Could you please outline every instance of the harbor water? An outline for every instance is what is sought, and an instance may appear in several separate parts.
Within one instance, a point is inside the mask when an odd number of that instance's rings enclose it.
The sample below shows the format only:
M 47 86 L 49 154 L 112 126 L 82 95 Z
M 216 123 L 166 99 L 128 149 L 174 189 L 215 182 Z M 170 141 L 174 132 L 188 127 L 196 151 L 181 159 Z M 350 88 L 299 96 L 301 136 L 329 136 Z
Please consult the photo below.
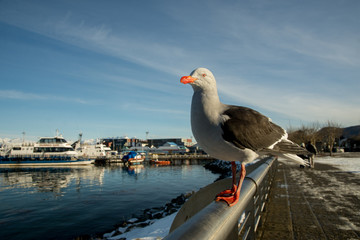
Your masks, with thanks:
M 160 207 L 182 193 L 186 193 L 197 190 L 213 182 L 219 176 L 210 172 L 200 165 L 157 166 L 147 165 L 141 165 L 128 168 L 117 164 L 102 166 L 91 165 L 85 166 L 71 166 L 48 168 L 0 168 L 0 239 L 72 239 L 78 236 L 87 235 L 93 235 L 111 230 L 120 222 L 140 213 L 146 208 Z

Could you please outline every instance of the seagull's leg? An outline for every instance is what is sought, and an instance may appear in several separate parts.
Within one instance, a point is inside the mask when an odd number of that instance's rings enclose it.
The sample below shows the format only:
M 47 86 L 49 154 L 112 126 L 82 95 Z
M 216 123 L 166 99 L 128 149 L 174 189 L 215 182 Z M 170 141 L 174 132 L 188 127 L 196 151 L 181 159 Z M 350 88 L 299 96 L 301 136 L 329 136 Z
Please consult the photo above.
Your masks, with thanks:
M 229 194 L 233 195 L 235 192 L 237 188 L 236 183 L 236 172 L 237 168 L 235 162 L 233 161 L 231 162 L 232 176 L 232 189 L 225 190 L 223 191 L 218 194 L 217 193 L 217 197 L 223 197 L 225 195 L 229 195 Z
M 236 191 L 237 188 L 236 183 L 236 177 L 237 167 L 235 162 L 233 161 L 231 162 L 232 166 L 232 186 L 233 184 L 232 190 L 235 191 Z
M 238 202 L 240 194 L 241 187 L 246 174 L 246 171 L 245 166 L 242 162 L 241 167 L 241 169 L 239 181 L 237 187 L 234 183 L 233 185 L 233 189 L 229 190 L 226 190 L 216 196 L 216 201 L 224 200 L 223 201 L 227 202 L 229 206 L 233 206 L 234 205 Z M 235 166 L 235 173 L 236 171 L 236 164 Z
M 235 201 L 232 203 L 228 205 L 232 206 L 234 205 L 238 202 L 240 194 L 240 190 L 241 190 L 244 179 L 246 175 L 246 171 L 245 164 L 242 163 L 241 165 L 241 169 L 239 181 L 237 187 L 237 189 L 235 195 Z

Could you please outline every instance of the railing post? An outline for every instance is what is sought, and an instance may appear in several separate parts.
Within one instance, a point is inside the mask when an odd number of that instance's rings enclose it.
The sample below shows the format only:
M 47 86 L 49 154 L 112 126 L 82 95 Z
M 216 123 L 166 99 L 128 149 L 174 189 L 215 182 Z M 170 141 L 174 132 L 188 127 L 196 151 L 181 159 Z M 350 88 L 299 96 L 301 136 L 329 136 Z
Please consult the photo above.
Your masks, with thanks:
M 248 216 L 246 220 L 247 221 L 244 226 L 242 233 L 240 231 L 238 234 L 243 240 L 250 239 L 255 239 L 254 223 L 255 219 L 254 214 L 255 209 L 254 202 L 254 197 L 249 204 L 247 206 L 245 210 L 245 214 Z

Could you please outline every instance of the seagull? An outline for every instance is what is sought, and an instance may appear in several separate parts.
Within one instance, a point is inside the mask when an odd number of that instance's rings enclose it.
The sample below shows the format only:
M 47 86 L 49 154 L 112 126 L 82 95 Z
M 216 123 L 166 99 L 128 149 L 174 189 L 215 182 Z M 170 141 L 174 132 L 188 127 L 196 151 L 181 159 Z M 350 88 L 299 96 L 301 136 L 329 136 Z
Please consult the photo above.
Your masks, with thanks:
M 245 164 L 251 162 L 262 155 L 272 155 L 287 158 L 303 165 L 308 165 L 305 161 L 295 154 L 309 154 L 306 150 L 298 145 L 287 139 L 288 136 L 286 131 L 276 124 L 272 123 L 271 119 L 252 109 L 246 107 L 223 104 L 219 99 L 215 77 L 213 75 L 211 71 L 205 68 L 197 68 L 188 76 L 182 76 L 180 82 L 184 84 L 190 84 L 194 91 L 192 98 L 191 111 L 191 126 L 193 134 L 199 146 L 212 157 L 222 160 L 231 161 L 232 171 L 232 188 L 221 192 L 216 197 L 215 201 L 224 201 L 230 206 L 235 205 L 238 201 L 242 184 L 246 174 Z M 236 160 L 241 163 L 240 178 L 236 185 Z

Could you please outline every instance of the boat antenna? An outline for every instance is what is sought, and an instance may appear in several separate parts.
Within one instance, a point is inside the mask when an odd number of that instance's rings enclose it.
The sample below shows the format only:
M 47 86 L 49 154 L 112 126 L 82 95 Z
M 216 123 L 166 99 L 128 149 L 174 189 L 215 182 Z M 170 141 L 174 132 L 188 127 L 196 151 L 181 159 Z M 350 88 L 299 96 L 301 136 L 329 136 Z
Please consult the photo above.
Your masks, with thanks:
M 83 134 L 81 131 L 79 134 L 79 140 L 78 138 L 79 144 L 81 147 L 81 143 Z

